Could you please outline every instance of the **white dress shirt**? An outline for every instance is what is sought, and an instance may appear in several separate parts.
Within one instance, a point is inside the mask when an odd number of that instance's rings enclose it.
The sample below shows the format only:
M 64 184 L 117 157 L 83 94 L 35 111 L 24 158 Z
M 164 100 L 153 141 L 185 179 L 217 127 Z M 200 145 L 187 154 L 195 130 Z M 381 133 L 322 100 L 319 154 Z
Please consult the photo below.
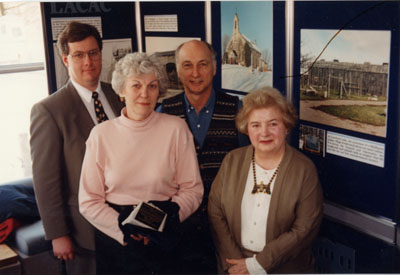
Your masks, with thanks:
M 92 97 L 92 92 L 94 91 L 91 91 L 84 87 L 80 85 L 71 78 L 71 81 L 74 87 L 77 91 L 90 115 L 96 126 L 98 123 L 96 116 L 96 114 L 94 108 L 94 100 Z M 100 100 L 103 106 L 103 108 L 109 120 L 116 117 L 101 87 L 100 82 L 99 82 L 97 87 L 95 90 L 99 95 L 98 99 Z
M 241 238 L 243 247 L 252 251 L 259 252 L 264 249 L 266 242 L 266 238 L 267 222 L 270 203 L 271 195 L 264 193 L 259 193 L 251 194 L 254 186 L 252 163 L 250 166 L 242 201 L 241 210 Z M 276 169 L 266 170 L 256 164 L 255 163 L 257 182 L 258 186 L 262 180 L 264 184 L 268 184 Z M 250 274 L 267 274 L 266 272 L 258 262 L 254 256 L 246 259 L 246 266 Z M 270 188 L 272 193 L 276 177 L 272 181 Z

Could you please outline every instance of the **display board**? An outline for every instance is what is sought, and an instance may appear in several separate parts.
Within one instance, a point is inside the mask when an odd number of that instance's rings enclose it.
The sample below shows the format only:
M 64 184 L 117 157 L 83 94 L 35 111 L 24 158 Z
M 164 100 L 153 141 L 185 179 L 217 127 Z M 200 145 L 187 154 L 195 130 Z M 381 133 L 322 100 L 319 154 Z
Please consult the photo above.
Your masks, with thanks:
M 286 95 L 286 79 L 292 79 L 292 101 L 299 113 L 299 125 L 292 131 L 290 142 L 313 160 L 317 167 L 326 200 L 372 215 L 400 222 L 400 194 L 398 169 L 399 165 L 399 111 L 400 107 L 399 88 L 399 57 L 400 1 L 294 1 L 294 21 L 293 54 L 293 60 L 286 60 L 285 19 L 285 1 L 211 1 L 211 16 L 212 44 L 217 53 L 217 73 L 214 79 L 214 87 L 220 91 L 243 95 L 262 86 L 274 86 Z M 92 23 L 100 29 L 104 43 L 102 80 L 109 82 L 111 69 L 116 60 L 128 52 L 137 51 L 135 2 L 43 2 L 42 6 L 49 91 L 53 92 L 64 83 L 68 77 L 55 48 L 56 38 L 67 21 L 76 20 Z M 183 2 L 140 2 L 141 42 L 143 51 L 158 55 L 165 64 L 170 79 L 169 96 L 182 90 L 176 75 L 174 51 L 179 44 L 190 39 L 206 40 L 205 1 Z M 293 75 L 286 75 L 286 65 L 293 61 Z M 244 45 L 242 49 L 237 48 L 238 43 Z
M 214 81 L 217 88 L 225 92 L 244 95 L 251 91 L 264 86 L 273 86 L 280 90 L 283 94 L 286 94 L 285 83 L 285 1 L 216 1 L 212 3 L 212 39 L 214 48 L 217 52 L 218 68 Z
M 299 111 L 299 125 L 294 133 L 293 145 L 298 147 L 313 160 L 318 169 L 326 200 L 375 216 L 384 217 L 394 221 L 399 221 L 399 176 L 397 171 L 399 166 L 399 42 L 399 18 L 400 10 L 398 1 L 382 1 L 378 2 L 366 1 L 295 1 L 294 6 L 293 103 Z
M 56 45 L 58 36 L 68 22 L 74 20 L 91 24 L 97 27 L 102 37 L 103 41 L 102 61 L 103 65 L 100 81 L 111 82 L 111 75 L 114 64 L 127 53 L 137 50 L 135 11 L 135 4 L 132 2 L 45 2 L 41 4 L 43 19 L 43 25 L 46 54 L 46 64 L 48 79 L 49 93 L 53 93 L 64 84 L 68 79 L 68 74 L 59 54 Z

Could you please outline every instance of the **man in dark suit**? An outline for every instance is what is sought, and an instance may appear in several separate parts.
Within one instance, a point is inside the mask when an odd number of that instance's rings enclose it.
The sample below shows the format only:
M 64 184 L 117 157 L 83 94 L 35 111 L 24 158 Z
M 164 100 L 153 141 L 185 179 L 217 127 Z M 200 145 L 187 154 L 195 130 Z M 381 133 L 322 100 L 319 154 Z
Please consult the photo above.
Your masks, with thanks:
M 59 259 L 65 261 L 67 274 L 96 274 L 95 254 L 94 229 L 79 213 L 78 202 L 78 190 L 82 163 L 85 151 L 85 142 L 92 128 L 104 119 L 101 114 L 105 114 L 105 119 L 110 119 L 118 116 L 123 105 L 119 98 L 110 85 L 99 81 L 102 65 L 101 55 L 102 43 L 99 33 L 96 28 L 90 25 L 71 21 L 60 35 L 57 43 L 63 62 L 67 68 L 70 78 L 67 84 L 51 95 L 33 106 L 31 113 L 30 142 L 34 185 L 36 197 L 46 236 L 52 243 L 54 255 Z M 98 94 L 97 98 L 91 97 Z M 94 105 L 96 100 L 97 110 Z

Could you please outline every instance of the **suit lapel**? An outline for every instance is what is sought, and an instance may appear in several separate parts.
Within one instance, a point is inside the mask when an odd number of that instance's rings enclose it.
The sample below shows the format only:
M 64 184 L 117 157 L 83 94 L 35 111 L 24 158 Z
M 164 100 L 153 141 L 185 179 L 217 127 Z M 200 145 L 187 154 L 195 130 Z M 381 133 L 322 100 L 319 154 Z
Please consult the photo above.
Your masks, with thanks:
M 95 125 L 79 95 L 73 85 L 71 81 L 69 81 L 67 85 L 67 89 L 69 93 L 68 99 L 69 97 L 71 101 L 71 107 L 72 105 L 74 111 L 71 115 L 71 116 L 73 120 L 76 125 L 79 125 L 79 129 L 82 135 L 86 138 L 88 137 L 91 130 L 94 126 Z

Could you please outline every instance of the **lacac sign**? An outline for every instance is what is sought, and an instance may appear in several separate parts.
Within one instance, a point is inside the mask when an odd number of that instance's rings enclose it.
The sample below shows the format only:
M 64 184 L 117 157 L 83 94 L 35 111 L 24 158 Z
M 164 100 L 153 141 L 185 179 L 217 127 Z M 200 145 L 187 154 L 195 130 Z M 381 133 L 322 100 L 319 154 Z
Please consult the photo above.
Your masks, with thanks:
M 107 3 L 105 2 L 86 2 L 80 3 L 74 2 L 60 3 L 56 3 L 52 2 L 54 3 L 50 3 L 51 7 L 51 14 L 78 14 L 97 13 L 104 12 L 106 13 L 111 11 L 112 9 L 106 7 Z

